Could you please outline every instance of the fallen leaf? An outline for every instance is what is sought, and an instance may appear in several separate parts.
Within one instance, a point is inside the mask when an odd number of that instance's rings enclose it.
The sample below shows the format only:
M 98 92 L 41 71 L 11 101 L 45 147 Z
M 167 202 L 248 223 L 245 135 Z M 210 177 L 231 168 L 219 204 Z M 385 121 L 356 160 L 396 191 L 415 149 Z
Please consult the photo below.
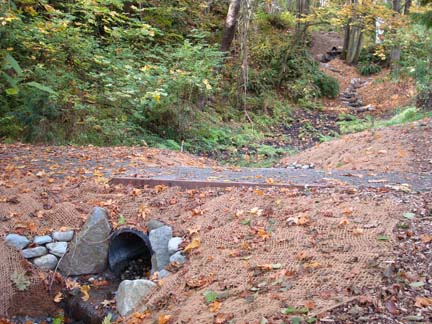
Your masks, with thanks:
M 259 228 L 257 232 L 257 235 L 261 238 L 265 240 L 270 238 L 270 234 L 263 228 Z
M 255 189 L 254 192 L 256 194 L 259 196 L 263 196 L 264 195 L 264 191 L 260 189 Z
M 248 211 L 250 214 L 254 214 L 258 216 L 261 216 L 263 210 L 257 207 L 255 207 L 253 208 Z
M 30 285 L 30 281 L 24 272 L 22 272 L 14 271 L 11 275 L 11 280 L 15 286 L 19 291 L 23 291 L 27 289 Z
M 307 300 L 304 306 L 310 310 L 313 310 L 315 307 L 315 305 L 312 300 L 308 300 L 308 302 Z
M 392 300 L 389 300 L 385 302 L 385 306 L 388 311 L 392 314 L 394 315 L 398 315 L 400 312 L 396 305 Z
M 184 250 L 184 253 L 189 253 L 192 249 L 196 249 L 196 248 L 200 247 L 200 245 L 201 243 L 199 238 L 196 238 L 192 240 L 192 242 L 187 245 Z
M 352 233 L 355 235 L 362 235 L 364 233 L 364 229 L 360 228 L 355 228 Z
M 218 302 L 219 301 L 216 301 L 212 302 L 209 306 L 209 311 L 215 313 L 219 311 L 221 307 L 222 303 Z
M 80 287 L 80 292 L 82 293 L 82 297 L 81 297 L 83 301 L 88 301 L 88 300 L 90 297 L 89 293 L 90 289 L 90 286 L 88 285 L 84 285 Z
M 62 292 L 58 292 L 55 296 L 53 300 L 54 300 L 55 303 L 58 303 L 62 301 L 63 299 L 63 297 Z
M 165 324 L 169 322 L 172 317 L 171 315 L 160 315 L 158 320 L 158 324 Z
M 423 307 L 427 307 L 432 305 L 432 298 L 422 297 L 416 297 L 416 299 L 415 306 L 420 308 Z
M 78 282 L 73 280 L 74 279 L 68 278 L 66 278 L 65 283 L 66 287 L 68 290 L 72 290 L 76 288 L 80 288 L 81 286 Z
M 341 227 L 349 224 L 349 220 L 345 218 L 341 220 L 338 224 L 339 227 Z
M 214 320 L 214 324 L 225 324 L 229 321 L 234 318 L 234 314 L 230 313 L 228 314 L 221 313 L 217 314 Z
M 304 264 L 304 266 L 305 268 L 314 269 L 321 267 L 321 264 L 319 262 L 315 261 L 311 262 L 309 262 Z
M 422 235 L 421 234 L 420 238 L 423 244 L 424 243 L 426 244 L 432 242 L 432 235 L 426 234 Z
M 257 265 L 257 266 L 260 270 L 267 271 L 281 269 L 282 267 L 283 266 L 279 263 L 275 264 L 265 264 Z
M 103 307 L 109 307 L 114 304 L 115 304 L 115 300 L 114 299 L 110 300 L 109 300 L 106 299 L 102 301 L 101 304 Z

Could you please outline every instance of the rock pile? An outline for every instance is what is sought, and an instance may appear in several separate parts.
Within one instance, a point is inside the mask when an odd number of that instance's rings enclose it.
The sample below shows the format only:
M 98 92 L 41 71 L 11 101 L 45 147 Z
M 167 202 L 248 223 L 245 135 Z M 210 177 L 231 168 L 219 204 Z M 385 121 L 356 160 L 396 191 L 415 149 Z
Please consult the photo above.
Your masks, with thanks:
M 340 98 L 343 103 L 357 112 L 371 111 L 375 109 L 370 105 L 364 106 L 363 102 L 360 95 L 358 94 L 357 89 L 361 88 L 367 84 L 367 82 L 358 78 L 352 78 L 349 85 L 340 95 Z
M 68 243 L 74 238 L 74 231 L 70 230 L 71 231 L 55 231 L 50 235 L 36 236 L 30 239 L 22 235 L 12 233 L 7 235 L 5 239 L 7 245 L 20 251 L 22 256 L 30 261 L 38 267 L 44 270 L 50 270 L 55 269 L 60 258 L 64 256 L 68 248 Z

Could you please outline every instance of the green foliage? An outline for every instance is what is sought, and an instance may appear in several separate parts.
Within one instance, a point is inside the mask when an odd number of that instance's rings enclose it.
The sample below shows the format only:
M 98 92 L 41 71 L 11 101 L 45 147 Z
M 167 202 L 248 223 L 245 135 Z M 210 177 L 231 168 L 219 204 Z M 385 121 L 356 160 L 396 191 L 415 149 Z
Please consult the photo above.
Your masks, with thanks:
M 382 46 L 378 47 L 374 45 L 367 47 L 362 49 L 357 67 L 358 70 L 361 75 L 367 76 L 380 73 L 383 67 L 387 67 L 389 63 L 388 58 L 388 54 L 383 52 L 384 48 Z
M 338 81 L 334 78 L 320 71 L 320 72 L 315 74 L 313 80 L 314 84 L 318 87 L 320 91 L 320 95 L 323 96 L 330 98 L 336 98 L 339 94 L 339 85 Z
M 363 119 L 359 119 L 354 116 L 350 115 L 340 116 L 341 121 L 337 123 L 339 125 L 341 134 L 344 134 L 358 132 L 368 129 L 375 128 L 385 127 L 407 123 L 422 119 L 426 117 L 432 117 L 432 112 L 423 112 L 417 108 L 413 107 L 409 107 L 402 110 L 398 113 L 394 115 L 391 119 L 387 120 L 379 120 L 375 121 L 372 116 L 368 116 Z
M 199 100 L 217 91 L 218 76 L 215 72 L 223 58 L 216 47 L 207 44 L 201 35 L 193 31 L 180 43 L 167 44 L 162 31 L 142 22 L 146 12 L 151 12 L 151 17 L 158 17 L 159 10 L 153 11 L 148 7 L 143 12 L 132 6 L 128 11 L 123 11 L 123 1 L 118 1 L 109 6 L 102 2 L 76 2 L 40 6 L 33 4 L 24 4 L 17 11 L 1 4 L 0 17 L 11 17 L 1 31 L 0 46 L 8 50 L 0 52 L 1 65 L 0 78 L 0 136 L 36 142 L 67 143 L 85 144 L 92 143 L 97 145 L 138 144 L 152 133 L 162 137 L 178 138 L 186 136 L 194 120 Z
M 205 296 L 206 303 L 211 303 L 218 299 L 218 293 L 215 292 L 211 290 L 206 290 L 204 293 L 204 298 Z
M 382 68 L 378 65 L 374 63 L 362 63 L 364 64 L 359 64 L 358 67 L 357 67 L 361 75 L 366 76 L 372 75 L 381 72 Z

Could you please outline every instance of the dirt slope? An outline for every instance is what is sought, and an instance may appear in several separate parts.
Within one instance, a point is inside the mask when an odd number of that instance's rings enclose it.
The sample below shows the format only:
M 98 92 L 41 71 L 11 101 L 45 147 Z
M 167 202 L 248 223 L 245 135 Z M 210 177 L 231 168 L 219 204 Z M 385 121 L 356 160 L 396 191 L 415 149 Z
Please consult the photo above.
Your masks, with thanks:
M 281 166 L 288 166 L 295 162 L 302 164 L 314 163 L 317 168 L 329 170 L 333 169 L 350 170 L 367 170 L 385 172 L 391 171 L 420 172 L 430 172 L 432 168 L 432 119 L 426 119 L 424 120 L 400 126 L 396 126 L 370 131 L 366 131 L 354 134 L 344 136 L 339 139 L 317 145 L 310 149 L 293 156 L 288 157 L 281 161 Z

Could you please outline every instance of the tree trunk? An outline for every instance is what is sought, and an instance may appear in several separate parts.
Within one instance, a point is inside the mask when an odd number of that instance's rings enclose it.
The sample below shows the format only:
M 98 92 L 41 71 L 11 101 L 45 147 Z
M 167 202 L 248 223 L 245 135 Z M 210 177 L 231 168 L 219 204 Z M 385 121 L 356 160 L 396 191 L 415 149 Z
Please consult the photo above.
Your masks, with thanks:
M 400 68 L 400 60 L 401 50 L 400 45 L 396 44 L 395 44 L 391 50 L 390 59 L 391 70 L 393 74 L 393 76 L 397 78 L 399 76 Z M 398 13 L 400 12 L 400 0 L 393 0 L 393 10 Z
M 341 54 L 341 58 L 346 60 L 348 51 L 350 37 L 351 29 L 350 30 L 350 25 L 349 23 L 345 25 L 344 39 L 342 52 Z
M 406 0 L 404 9 L 404 13 L 405 15 L 409 14 L 409 12 L 412 2 L 412 0 Z
M 400 0 L 393 0 L 393 9 L 394 11 L 399 13 L 400 11 Z
M 241 0 L 230 0 L 229 8 L 228 11 L 225 23 L 223 35 L 221 45 L 221 52 L 228 52 L 235 35 L 237 21 L 241 5 Z
M 348 47 L 346 57 L 346 62 L 349 64 L 355 64 L 358 62 L 360 55 L 363 43 L 363 32 L 360 26 L 352 26 L 351 29 L 349 36 Z
M 296 15 L 297 19 L 299 19 L 304 18 L 308 13 L 309 15 L 309 0 L 297 0 L 296 3 Z M 296 43 L 299 45 L 303 45 L 305 40 L 305 35 L 307 26 L 303 23 L 299 22 L 297 22 L 296 27 Z

